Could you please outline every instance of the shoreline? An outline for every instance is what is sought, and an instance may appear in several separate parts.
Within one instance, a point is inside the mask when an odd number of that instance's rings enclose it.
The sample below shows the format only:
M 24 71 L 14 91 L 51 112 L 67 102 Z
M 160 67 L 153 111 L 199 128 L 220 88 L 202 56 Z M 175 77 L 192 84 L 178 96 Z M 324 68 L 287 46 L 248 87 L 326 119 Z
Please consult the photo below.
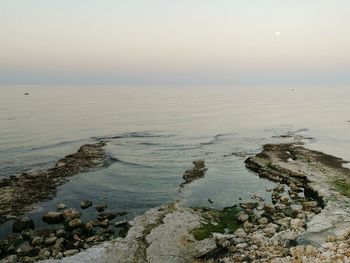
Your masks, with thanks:
M 306 259 L 310 262 L 332 262 L 336 260 L 350 260 L 349 234 L 350 230 L 350 209 L 346 206 L 350 199 L 350 169 L 343 167 L 344 161 L 340 158 L 304 148 L 298 140 L 292 143 L 266 144 L 260 153 L 245 160 L 246 167 L 262 177 L 280 183 L 276 188 L 271 189 L 272 204 L 264 202 L 256 195 L 254 202 L 240 203 L 234 213 L 227 213 L 213 209 L 185 207 L 180 201 L 154 208 L 128 222 L 128 230 L 127 235 L 84 250 L 75 256 L 61 258 L 62 262 L 116 262 L 175 262 L 194 262 L 198 263 L 211 262 L 234 262 L 288 262 Z M 228 225 L 227 216 L 235 220 L 235 225 Z M 58 260 L 51 259 L 43 262 L 55 262 Z

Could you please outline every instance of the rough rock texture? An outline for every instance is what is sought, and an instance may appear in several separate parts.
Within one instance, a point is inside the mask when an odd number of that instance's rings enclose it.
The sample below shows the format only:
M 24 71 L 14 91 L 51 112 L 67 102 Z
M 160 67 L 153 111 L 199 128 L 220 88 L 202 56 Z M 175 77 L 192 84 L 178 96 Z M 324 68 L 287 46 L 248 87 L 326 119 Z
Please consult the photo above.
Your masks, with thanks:
M 141 263 L 145 262 L 160 263 L 187 263 L 192 261 L 216 247 L 214 239 L 207 239 L 200 241 L 195 240 L 190 233 L 191 230 L 200 226 L 201 217 L 200 213 L 185 207 L 178 203 L 162 205 L 161 207 L 152 209 L 130 222 L 131 227 L 126 237 L 117 239 L 89 249 L 72 257 L 64 258 L 59 262 L 107 262 L 130 263 Z M 58 262 L 56 260 L 47 260 L 46 263 Z
M 6 179 L 0 180 L 0 224 L 12 217 L 20 215 L 32 208 L 31 206 L 35 203 L 50 198 L 55 195 L 56 189 L 57 187 L 65 182 L 67 177 L 72 176 L 89 169 L 107 165 L 109 162 L 104 150 L 105 143 L 103 142 L 92 144 L 88 144 L 81 146 L 79 150 L 75 153 L 67 156 L 57 162 L 54 168 L 44 171 L 38 171 L 31 173 L 24 173 L 19 176 L 12 176 Z
M 207 168 L 205 168 L 205 165 L 203 160 L 196 160 L 198 161 L 193 161 L 193 165 L 194 165 L 192 169 L 186 170 L 184 174 L 183 175 L 183 179 L 186 181 L 180 185 L 180 187 L 184 187 L 185 185 L 190 183 L 205 176 L 205 172 L 207 171 Z
M 271 144 L 265 145 L 263 151 L 254 157 L 251 157 L 246 160 L 246 166 L 250 169 L 257 172 L 259 176 L 283 183 L 288 184 L 294 183 L 298 186 L 302 186 L 306 189 L 306 194 L 312 195 L 320 201 L 324 207 L 322 211 L 311 219 L 307 224 L 307 230 L 298 240 L 302 243 L 309 243 L 320 244 L 324 242 L 328 236 L 335 236 L 339 238 L 348 235 L 350 228 L 350 209 L 349 205 L 350 183 L 350 169 L 343 167 L 345 161 L 339 158 L 325 154 L 320 152 L 307 149 L 295 143 L 290 143 L 286 144 Z

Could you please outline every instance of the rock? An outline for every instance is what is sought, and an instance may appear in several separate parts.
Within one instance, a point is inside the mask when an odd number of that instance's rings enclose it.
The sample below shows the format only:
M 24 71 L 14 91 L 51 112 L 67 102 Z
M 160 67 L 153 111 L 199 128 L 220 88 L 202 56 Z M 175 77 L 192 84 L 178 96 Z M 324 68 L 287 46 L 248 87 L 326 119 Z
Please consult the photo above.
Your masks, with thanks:
M 258 224 L 263 225 L 265 225 L 269 223 L 269 222 L 268 218 L 264 217 L 263 217 L 258 220 Z
M 128 222 L 126 221 L 117 221 L 119 222 L 115 222 L 114 225 L 116 228 L 127 227 L 128 226 Z
M 70 221 L 72 220 L 80 217 L 80 212 L 77 210 L 73 208 L 69 208 L 71 209 L 67 209 L 63 211 L 63 217 L 66 221 Z
M 296 219 L 291 219 L 290 223 L 290 227 L 295 230 L 299 230 L 303 228 L 304 224 L 303 220 L 302 220 L 298 218 L 294 218 Z
M 88 223 L 85 223 L 83 227 L 84 231 L 89 232 L 91 232 L 92 231 L 94 226 L 91 222 L 86 222 Z
M 63 229 L 57 229 L 56 232 L 56 236 L 59 237 L 65 237 L 66 235 L 66 231 Z
M 183 175 L 183 179 L 186 181 L 180 185 L 180 187 L 184 187 L 183 186 L 192 182 L 195 180 L 196 180 L 205 176 L 205 172 L 207 171 L 207 168 L 205 168 L 205 165 L 203 160 L 196 160 L 198 161 L 193 161 L 193 163 L 194 167 L 192 169 L 186 170 L 184 174 Z
M 37 246 L 43 243 L 44 239 L 43 237 L 37 236 L 39 237 L 35 237 L 31 240 L 30 244 L 35 247 L 36 246 Z
M 263 234 L 255 234 L 253 235 L 252 235 L 250 239 L 252 243 L 260 247 L 261 246 L 262 246 L 266 245 L 267 241 L 267 240 Z
M 66 205 L 62 203 L 58 203 L 60 204 L 57 204 L 57 210 L 62 210 L 66 208 Z
M 80 227 L 80 226 L 82 223 L 82 221 L 78 218 L 76 218 L 71 221 L 69 221 L 68 226 L 73 229 Z
M 63 216 L 62 212 L 49 212 L 45 214 L 44 214 L 42 218 L 43 221 L 49 223 L 59 223 L 63 221 Z
M 46 238 L 44 242 L 45 242 L 46 245 L 51 245 L 55 243 L 57 239 L 57 237 L 56 236 L 53 236 Z
M 316 248 L 310 245 L 307 245 L 305 248 L 304 255 L 310 257 L 311 257 L 315 256 L 317 252 Z
M 87 209 L 87 208 L 92 206 L 92 202 L 88 200 L 84 200 L 80 203 L 80 207 L 83 209 Z
M 100 221 L 102 221 L 106 219 L 111 220 L 113 220 L 117 215 L 117 213 L 107 212 L 103 212 L 105 213 L 100 213 L 97 218 Z
M 275 207 L 271 204 L 264 204 L 263 210 L 268 214 L 270 215 L 275 213 L 276 211 Z
M 8 215 L 21 215 L 33 209 L 34 204 L 44 200 L 47 200 L 55 196 L 57 187 L 67 181 L 67 177 L 73 176 L 81 172 L 87 171 L 92 168 L 102 167 L 110 164 L 111 160 L 104 150 L 105 142 L 100 142 L 94 144 L 82 145 L 77 152 L 69 155 L 58 161 L 56 166 L 46 170 L 37 170 L 33 172 L 26 173 L 22 173 L 22 175 L 8 178 L 4 180 L 0 180 L 0 188 L 0 224 L 1 224 L 8 220 Z
M 303 208 L 303 210 L 307 211 L 311 211 L 311 209 L 316 208 L 318 205 L 319 204 L 315 201 L 304 201 L 306 202 L 302 202 L 301 204 Z
M 242 212 L 241 212 L 237 215 L 237 219 L 241 222 L 244 222 L 248 220 L 249 218 L 249 217 L 246 213 Z
M 280 198 L 280 202 L 284 204 L 287 204 L 289 201 L 289 197 L 287 196 L 281 196 Z
M 246 232 L 241 228 L 237 229 L 234 233 L 234 235 L 240 238 L 246 238 L 247 236 Z
M 3 259 L 2 260 L 3 263 L 16 263 L 18 262 L 18 258 L 17 255 L 11 255 Z
M 107 209 L 107 205 L 103 204 L 99 204 L 101 205 L 96 205 L 95 208 L 98 212 L 102 212 Z
M 105 219 L 100 221 L 99 220 L 98 225 L 103 228 L 107 228 L 109 225 L 109 220 L 107 219 Z
M 15 233 L 19 233 L 25 230 L 34 229 L 35 227 L 34 222 L 31 218 L 27 217 L 23 217 L 23 218 L 17 220 L 13 223 L 12 227 L 12 231 Z
M 80 251 L 76 249 L 71 249 L 73 250 L 68 250 L 63 253 L 65 257 L 71 256 L 76 254 Z

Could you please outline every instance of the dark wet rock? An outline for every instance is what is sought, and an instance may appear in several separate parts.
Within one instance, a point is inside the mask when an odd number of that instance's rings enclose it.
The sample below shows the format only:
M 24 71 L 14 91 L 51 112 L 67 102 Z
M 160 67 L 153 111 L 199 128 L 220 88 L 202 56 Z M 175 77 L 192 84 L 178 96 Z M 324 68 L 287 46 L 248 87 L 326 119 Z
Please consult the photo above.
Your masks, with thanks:
M 15 233 L 19 233 L 25 230 L 34 229 L 35 227 L 34 222 L 31 218 L 27 217 L 23 217 L 23 218 L 17 220 L 13 223 L 12 227 L 12 231 Z
M 92 206 L 92 202 L 88 200 L 84 200 L 80 203 L 80 207 L 83 209 L 86 209 Z
M 46 238 L 44 242 L 46 245 L 51 245 L 55 243 L 57 239 L 57 237 L 56 236 L 52 236 L 47 238 Z
M 109 220 L 107 219 L 106 219 L 99 221 L 98 224 L 101 228 L 107 228 L 109 225 Z
M 40 237 L 35 237 L 31 240 L 30 244 L 35 247 L 36 246 L 40 245 L 44 242 L 44 238 L 39 236 Z
M 128 226 L 128 222 L 126 221 L 117 221 L 119 222 L 115 222 L 114 225 L 116 228 L 120 228 L 127 227 Z
M 70 221 L 77 218 L 80 218 L 81 214 L 80 213 L 77 209 L 73 208 L 69 208 L 71 209 L 67 209 L 63 211 L 62 215 L 65 220 L 69 222 Z
M 197 161 L 193 161 L 193 165 L 194 165 L 192 169 L 186 170 L 184 174 L 183 175 L 183 179 L 186 181 L 180 185 L 180 187 L 184 187 L 184 185 L 188 184 L 200 178 L 204 177 L 207 170 L 207 168 L 206 168 L 203 160 L 195 160 Z
M 29 173 L 24 173 L 16 178 L 14 176 L 0 180 L 0 224 L 6 221 L 12 216 L 18 216 L 32 209 L 33 204 L 43 200 L 46 200 L 54 196 L 56 192 L 57 186 L 61 185 L 66 182 L 68 177 L 72 176 L 90 169 L 109 165 L 110 161 L 104 150 L 105 143 L 103 142 L 92 144 L 88 144 L 81 146 L 79 150 L 75 153 L 67 156 L 57 162 L 55 167 L 52 168 L 45 171 L 37 171 Z
M 98 212 L 102 212 L 107 209 L 107 205 L 103 204 L 99 205 L 96 205 L 95 208 Z
M 97 218 L 99 221 L 106 220 L 104 219 L 112 220 L 118 216 L 118 212 L 102 212 L 104 213 L 100 213 Z
M 57 210 L 62 210 L 66 208 L 66 205 L 62 203 L 58 203 L 60 204 L 57 204 Z
M 63 213 L 61 212 L 55 212 L 51 211 L 53 212 L 49 212 L 43 215 L 42 218 L 43 221 L 49 223 L 58 223 L 62 222 L 64 218 L 63 217 Z
M 82 222 L 79 218 L 75 218 L 77 219 L 74 219 L 68 223 L 68 226 L 73 229 L 77 228 L 81 226 Z
M 66 235 L 66 231 L 63 229 L 57 229 L 55 232 L 56 236 L 59 237 L 65 237 Z

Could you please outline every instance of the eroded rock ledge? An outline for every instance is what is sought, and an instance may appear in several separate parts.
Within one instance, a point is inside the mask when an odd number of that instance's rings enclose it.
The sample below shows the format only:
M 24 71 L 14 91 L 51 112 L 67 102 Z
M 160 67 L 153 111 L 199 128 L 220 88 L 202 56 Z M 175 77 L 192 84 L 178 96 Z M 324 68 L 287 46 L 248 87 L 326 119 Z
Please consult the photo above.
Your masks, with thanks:
M 54 167 L 48 170 L 29 173 L 24 173 L 19 176 L 12 176 L 8 178 L 0 180 L 0 224 L 11 218 L 22 214 L 30 210 L 33 204 L 37 202 L 51 198 L 55 195 L 57 187 L 67 181 L 67 177 L 69 177 L 88 170 L 89 169 L 108 165 L 109 161 L 104 149 L 105 143 L 104 142 L 100 142 L 93 144 L 88 144 L 82 145 L 76 153 L 69 155 L 58 161 Z
M 78 262 L 165 263 L 187 263 L 270 262 L 280 263 L 287 262 L 350 262 L 350 210 L 348 206 L 350 193 L 350 170 L 342 166 L 343 160 L 320 152 L 309 150 L 296 143 L 285 144 L 265 145 L 262 152 L 246 160 L 246 165 L 261 176 L 280 183 L 274 189 L 270 189 L 273 204 L 266 202 L 256 197 L 254 202 L 241 203 L 234 213 L 221 213 L 207 209 L 194 209 L 183 206 L 180 202 L 165 205 L 151 210 L 129 222 L 130 230 L 125 238 L 119 238 L 91 248 L 71 257 L 62 258 L 59 262 Z M 45 263 L 58 262 L 52 259 Z M 231 222 L 236 222 L 230 230 L 230 228 Z

